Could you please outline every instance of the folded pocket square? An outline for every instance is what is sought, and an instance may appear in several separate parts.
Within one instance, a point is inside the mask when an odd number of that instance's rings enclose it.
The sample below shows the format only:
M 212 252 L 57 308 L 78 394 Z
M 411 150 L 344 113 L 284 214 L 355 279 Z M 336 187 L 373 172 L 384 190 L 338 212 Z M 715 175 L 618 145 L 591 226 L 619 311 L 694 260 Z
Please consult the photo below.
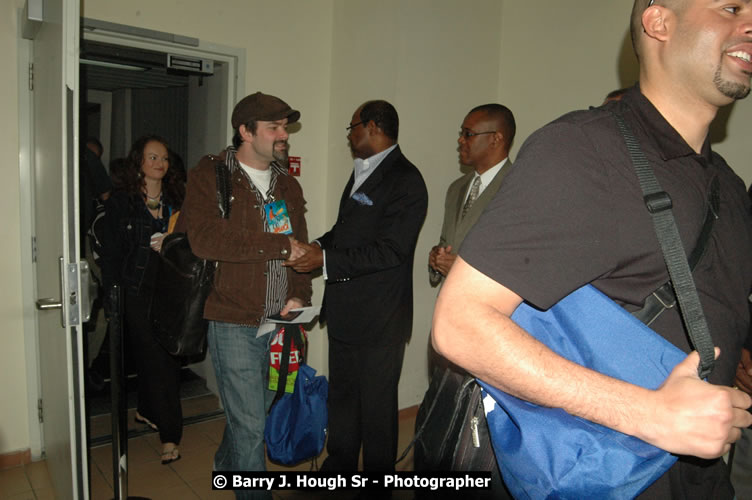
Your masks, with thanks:
M 373 201 L 365 194 L 361 192 L 357 192 L 352 195 L 352 199 L 356 201 L 358 204 L 363 205 L 371 206 L 373 205 Z

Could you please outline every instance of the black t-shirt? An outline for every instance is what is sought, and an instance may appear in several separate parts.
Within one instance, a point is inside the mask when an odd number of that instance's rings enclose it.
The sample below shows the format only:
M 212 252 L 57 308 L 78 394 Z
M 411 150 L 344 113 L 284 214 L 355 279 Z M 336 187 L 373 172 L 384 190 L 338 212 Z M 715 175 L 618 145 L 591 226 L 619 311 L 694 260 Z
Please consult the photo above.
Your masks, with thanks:
M 609 109 L 619 108 L 640 143 L 663 189 L 671 195 L 674 213 L 686 253 L 691 253 L 703 224 L 711 182 L 717 175 L 720 183 L 720 210 L 704 255 L 693 274 L 713 339 L 722 352 L 709 381 L 730 386 L 748 330 L 749 314 L 747 299 L 752 287 L 752 223 L 749 199 L 743 182 L 711 148 L 707 140 L 700 155 L 696 154 L 635 86 L 618 102 L 609 103 L 602 109 L 569 113 L 536 132 L 526 141 L 504 183 L 462 245 L 459 255 L 476 269 L 511 290 L 536 307 L 545 309 L 588 282 L 632 312 L 642 306 L 645 297 L 668 280 L 667 270 L 629 155 Z M 645 498 L 709 498 L 733 496 L 728 479 L 721 479 L 723 466 L 717 461 L 685 459 L 643 494 Z M 677 310 L 665 311 L 650 327 L 687 353 L 692 350 Z

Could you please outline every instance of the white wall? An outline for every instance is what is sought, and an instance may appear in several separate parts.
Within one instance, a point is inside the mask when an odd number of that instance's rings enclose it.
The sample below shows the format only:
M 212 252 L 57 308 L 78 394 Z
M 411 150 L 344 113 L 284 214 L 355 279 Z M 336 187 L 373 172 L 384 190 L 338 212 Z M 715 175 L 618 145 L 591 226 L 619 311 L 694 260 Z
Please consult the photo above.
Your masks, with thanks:
M 365 100 L 383 97 L 396 105 L 401 117 L 400 143 L 404 152 L 423 172 L 429 192 L 429 213 L 418 243 L 415 271 L 415 321 L 400 388 L 400 406 L 418 404 L 426 387 L 425 354 L 436 291 L 428 286 L 426 272 L 427 251 L 439 238 L 445 189 L 460 173 L 455 147 L 458 128 L 466 112 L 476 104 L 497 101 L 510 107 L 518 120 L 518 135 L 512 157 L 530 132 L 566 111 L 599 103 L 608 91 L 632 83 L 636 75 L 627 36 L 630 2 L 540 0 L 534 3 L 515 0 L 386 0 L 376 3 L 361 0 L 283 0 L 271 3 L 258 0 L 132 0 L 125 2 L 85 0 L 82 9 L 86 17 L 200 38 L 208 42 L 246 49 L 246 94 L 259 90 L 278 95 L 302 112 L 301 129 L 291 137 L 291 154 L 303 157 L 301 182 L 308 202 L 308 223 L 312 238 L 321 234 L 333 224 L 341 191 L 352 167 L 344 132 L 354 109 Z M 3 163 L 4 181 L 0 187 L 0 213 L 4 214 L 0 242 L 0 331 L 4 340 L 0 356 L 0 454 L 29 446 L 23 335 L 19 263 L 26 250 L 20 238 L 18 168 L 14 161 Z M 0 7 L 0 59 L 6 69 L 0 83 L 0 143 L 5 151 L 18 151 L 16 88 L 26 80 L 16 69 L 16 10 L 23 0 L 11 0 Z M 750 102 L 744 100 L 732 108 L 724 141 L 716 145 L 747 182 L 752 181 L 746 139 L 750 132 Z M 326 363 L 324 333 L 315 329 L 312 333 L 312 365 L 323 369 Z M 323 286 L 321 278 L 314 281 L 315 302 L 321 300 Z
M 744 101 L 740 101 L 722 111 L 716 119 L 711 130 L 711 138 L 713 138 L 713 148 L 724 157 L 729 164 L 744 181 L 748 187 L 752 181 L 752 162 L 750 158 L 752 151 L 749 140 L 752 130 L 752 95 Z
M 229 120 L 228 113 L 224 106 L 228 99 L 227 92 L 228 64 L 214 64 L 214 74 L 210 77 L 204 78 L 195 76 L 191 77 L 189 83 L 187 130 L 187 153 L 184 159 L 187 169 L 197 164 L 201 157 L 210 152 L 217 153 L 228 144 L 225 136 L 226 124 Z
M 6 152 L 7 161 L 0 162 L 0 171 L 3 181 L 0 185 L 0 212 L 2 219 L 0 226 L 0 275 L 2 279 L 0 287 L 0 365 L 0 400 L 0 453 L 29 448 L 26 373 L 23 316 L 21 269 L 20 265 L 22 252 L 29 254 L 30 242 L 21 242 L 19 180 L 19 145 L 18 122 L 18 85 L 26 85 L 26 75 L 18 76 L 17 66 L 18 44 L 17 9 L 22 6 L 22 0 L 11 0 L 0 3 L 0 59 L 0 67 L 4 68 L 0 82 L 0 107 L 3 111 L 0 120 L 0 150 Z
M 578 0 L 576 4 L 554 0 L 542 0 L 535 2 L 521 2 L 512 0 L 503 2 L 501 25 L 502 38 L 500 56 L 499 99 L 513 110 L 517 119 L 518 135 L 513 156 L 532 131 L 568 111 L 599 105 L 609 91 L 634 84 L 638 77 L 637 61 L 632 51 L 628 28 L 632 2 L 605 2 L 601 0 Z M 714 149 L 723 155 L 748 186 L 752 181 L 752 165 L 748 140 L 752 125 L 752 96 L 722 111 L 714 123 L 711 137 Z
M 627 31 L 632 2 L 605 2 L 601 0 L 578 0 L 576 4 L 554 0 L 542 0 L 533 3 L 506 1 L 502 8 L 499 99 L 510 106 L 515 114 L 518 130 L 514 153 L 518 151 L 524 140 L 532 131 L 568 111 L 601 104 L 606 94 L 612 90 L 633 84 L 637 77 L 636 61 L 629 45 L 623 57 L 622 50 L 625 44 L 629 44 Z M 620 70 L 620 66 L 633 67 L 632 71 Z

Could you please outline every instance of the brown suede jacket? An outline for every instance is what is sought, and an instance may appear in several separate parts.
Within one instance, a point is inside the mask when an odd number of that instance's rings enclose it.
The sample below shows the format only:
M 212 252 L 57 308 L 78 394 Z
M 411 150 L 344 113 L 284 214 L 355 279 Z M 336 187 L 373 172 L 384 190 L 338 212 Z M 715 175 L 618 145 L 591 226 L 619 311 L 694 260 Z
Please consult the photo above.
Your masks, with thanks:
M 202 158 L 197 166 L 189 172 L 185 201 L 175 231 L 187 232 L 192 251 L 199 257 L 220 262 L 214 276 L 214 286 L 204 307 L 204 317 L 209 320 L 257 326 L 264 312 L 266 289 L 266 261 L 273 259 L 288 259 L 291 244 L 287 235 L 264 232 L 263 205 L 259 205 L 248 179 L 239 166 L 231 170 L 232 180 L 230 219 L 221 219 L 217 201 L 215 164 L 226 159 L 226 151 L 217 156 L 209 155 Z M 275 200 L 285 200 L 295 239 L 308 242 L 306 222 L 304 217 L 305 205 L 302 190 L 297 180 L 285 173 L 278 173 L 273 194 Z M 296 298 L 309 305 L 312 293 L 310 273 L 301 274 L 287 267 L 288 285 L 286 300 Z

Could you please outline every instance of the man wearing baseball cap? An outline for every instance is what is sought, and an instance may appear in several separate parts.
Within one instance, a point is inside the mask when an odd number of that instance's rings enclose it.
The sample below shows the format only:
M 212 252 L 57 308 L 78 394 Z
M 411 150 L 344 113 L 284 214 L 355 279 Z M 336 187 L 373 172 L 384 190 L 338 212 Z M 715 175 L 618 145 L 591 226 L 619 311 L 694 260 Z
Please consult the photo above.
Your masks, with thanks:
M 312 292 L 310 274 L 300 274 L 281 264 L 292 256 L 291 238 L 308 242 L 303 194 L 299 183 L 287 173 L 288 125 L 299 120 L 300 114 L 279 98 L 258 92 L 243 98 L 234 108 L 231 119 L 234 130 L 233 144 L 218 155 L 206 155 L 189 174 L 186 196 L 178 228 L 186 231 L 193 251 L 197 256 L 218 262 L 212 290 L 205 304 L 204 316 L 209 322 L 208 339 L 209 349 L 227 421 L 222 441 L 215 455 L 214 469 L 220 471 L 265 470 L 263 434 L 266 413 L 274 396 L 267 382 L 269 344 L 278 326 L 268 320 L 269 316 L 309 304 Z M 219 163 L 230 171 L 231 196 L 229 219 L 222 218 L 217 200 L 216 167 Z M 263 491 L 236 491 L 237 498 L 271 498 L 271 493 Z

